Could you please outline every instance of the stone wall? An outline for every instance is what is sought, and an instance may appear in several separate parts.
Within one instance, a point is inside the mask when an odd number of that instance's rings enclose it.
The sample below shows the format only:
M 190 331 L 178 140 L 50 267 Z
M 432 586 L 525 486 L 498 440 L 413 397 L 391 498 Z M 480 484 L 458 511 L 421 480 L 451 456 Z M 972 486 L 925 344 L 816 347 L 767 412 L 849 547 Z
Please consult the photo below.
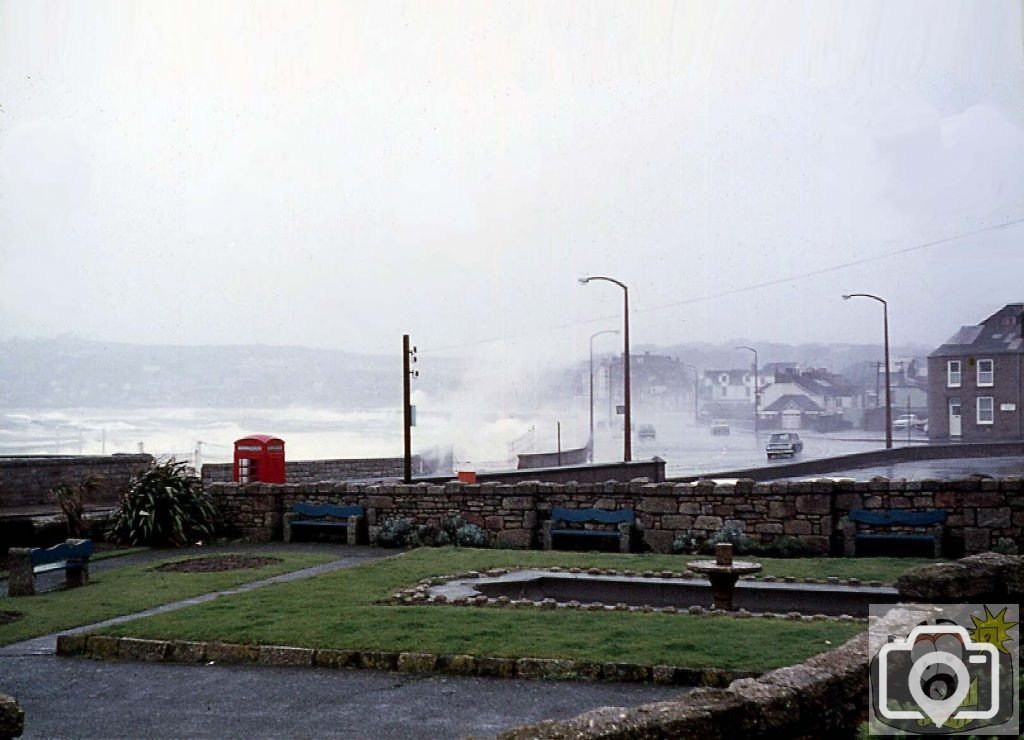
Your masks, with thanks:
M 539 546 L 540 522 L 549 517 L 552 506 L 635 510 L 641 531 L 639 547 L 667 553 L 678 534 L 704 540 L 726 524 L 734 524 L 757 541 L 768 542 L 780 536 L 792 537 L 825 554 L 842 552 L 841 518 L 851 509 L 946 510 L 945 551 L 950 557 L 988 550 L 995 546 L 1024 548 L 1024 480 L 1012 478 L 950 481 L 830 481 L 759 484 L 742 480 L 733 485 L 716 485 L 709 481 L 694 483 L 645 483 L 563 484 L 528 482 L 513 484 L 367 484 L 322 482 L 317 484 L 214 484 L 209 487 L 231 527 L 256 540 L 280 539 L 282 515 L 294 501 L 365 505 L 371 528 L 392 517 L 408 517 L 418 523 L 437 523 L 455 514 L 486 529 L 498 545 L 525 548 Z
M 86 499 L 87 505 L 116 505 L 120 495 L 126 488 L 131 478 L 152 463 L 153 457 L 147 454 L 116 454 L 109 456 L 21 456 L 0 458 L 0 509 L 24 506 L 55 505 L 49 492 L 62 482 L 71 485 L 77 485 L 90 476 L 97 479 L 99 487 L 95 494 Z
M 322 481 L 373 480 L 400 478 L 404 475 L 404 457 L 393 458 L 369 458 L 335 459 L 300 461 L 286 461 L 286 482 L 291 483 L 316 483 Z M 201 476 L 204 484 L 232 481 L 232 463 L 203 464 Z M 424 463 L 420 456 L 414 455 L 412 459 L 412 474 L 418 476 L 426 472 Z
M 4 694 L 0 694 L 0 738 L 11 738 L 20 737 L 24 730 L 24 712 L 18 703 L 14 698 Z

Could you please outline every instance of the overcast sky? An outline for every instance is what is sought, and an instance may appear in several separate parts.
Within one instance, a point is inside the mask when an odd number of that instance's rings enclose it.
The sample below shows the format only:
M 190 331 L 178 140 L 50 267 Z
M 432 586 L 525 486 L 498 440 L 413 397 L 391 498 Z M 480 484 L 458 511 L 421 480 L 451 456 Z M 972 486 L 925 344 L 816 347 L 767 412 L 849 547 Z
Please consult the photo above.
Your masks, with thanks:
M 580 274 L 607 274 L 630 284 L 633 342 L 723 341 L 734 337 L 783 342 L 880 340 L 881 312 L 871 301 L 841 301 L 842 292 L 874 292 L 890 299 L 893 341 L 937 345 L 965 323 L 976 323 L 1006 303 L 1024 300 L 1024 224 L 982 232 L 988 226 L 1024 219 L 1024 31 L 1021 0 L 797 2 L 325 2 L 121 1 L 25 2 L 0 2 L 0 337 L 78 335 L 130 342 L 303 344 L 371 352 L 394 351 L 406 331 L 424 351 L 489 350 L 483 339 L 581 358 L 590 334 L 621 322 L 621 291 L 609 284 L 577 285 Z M 912 248 L 963 234 L 973 234 L 932 247 Z

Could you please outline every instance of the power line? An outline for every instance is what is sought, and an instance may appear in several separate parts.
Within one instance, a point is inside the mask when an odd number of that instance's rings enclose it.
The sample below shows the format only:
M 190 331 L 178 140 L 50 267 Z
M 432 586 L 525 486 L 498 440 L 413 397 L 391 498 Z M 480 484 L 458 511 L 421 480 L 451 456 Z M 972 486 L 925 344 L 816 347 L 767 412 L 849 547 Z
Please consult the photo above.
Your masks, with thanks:
M 1018 225 L 1024 224 L 1024 218 L 1016 219 L 943 238 L 810 271 L 787 276 L 714 293 L 710 293 L 678 301 L 637 309 L 632 309 L 631 313 L 639 313 L 657 311 L 717 299 L 818 276 L 950 243 L 965 238 Z M 420 350 L 425 353 L 433 353 L 482 345 L 496 342 L 520 339 L 543 332 L 551 332 L 573 327 L 598 323 L 619 318 L 619 314 L 611 314 L 557 325 L 553 325 L 514 335 L 495 337 L 458 344 Z

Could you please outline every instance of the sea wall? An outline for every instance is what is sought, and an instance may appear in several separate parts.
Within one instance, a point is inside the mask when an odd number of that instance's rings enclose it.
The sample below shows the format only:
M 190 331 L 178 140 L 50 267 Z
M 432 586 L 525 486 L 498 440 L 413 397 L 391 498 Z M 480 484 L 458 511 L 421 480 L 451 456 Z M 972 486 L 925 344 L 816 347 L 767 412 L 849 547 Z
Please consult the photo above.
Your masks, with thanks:
M 84 500 L 86 504 L 98 506 L 117 504 L 120 494 L 126 489 L 131 478 L 152 463 L 153 457 L 147 454 L 117 454 L 108 456 L 26 456 L 0 457 L 0 510 L 7 508 L 44 505 L 56 507 L 50 491 L 63 482 L 76 487 L 87 478 L 95 478 L 97 485 L 96 490 Z

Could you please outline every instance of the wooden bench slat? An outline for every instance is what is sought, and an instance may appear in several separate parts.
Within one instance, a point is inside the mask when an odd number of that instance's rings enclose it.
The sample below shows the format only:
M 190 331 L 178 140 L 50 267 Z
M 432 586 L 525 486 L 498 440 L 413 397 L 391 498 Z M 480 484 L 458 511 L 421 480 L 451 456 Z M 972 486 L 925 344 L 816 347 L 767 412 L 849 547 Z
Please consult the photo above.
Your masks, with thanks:
M 607 524 L 634 523 L 635 515 L 633 509 L 605 510 L 593 508 L 585 509 L 570 509 L 562 507 L 552 507 L 551 521 L 575 522 L 580 523 L 594 522 Z

